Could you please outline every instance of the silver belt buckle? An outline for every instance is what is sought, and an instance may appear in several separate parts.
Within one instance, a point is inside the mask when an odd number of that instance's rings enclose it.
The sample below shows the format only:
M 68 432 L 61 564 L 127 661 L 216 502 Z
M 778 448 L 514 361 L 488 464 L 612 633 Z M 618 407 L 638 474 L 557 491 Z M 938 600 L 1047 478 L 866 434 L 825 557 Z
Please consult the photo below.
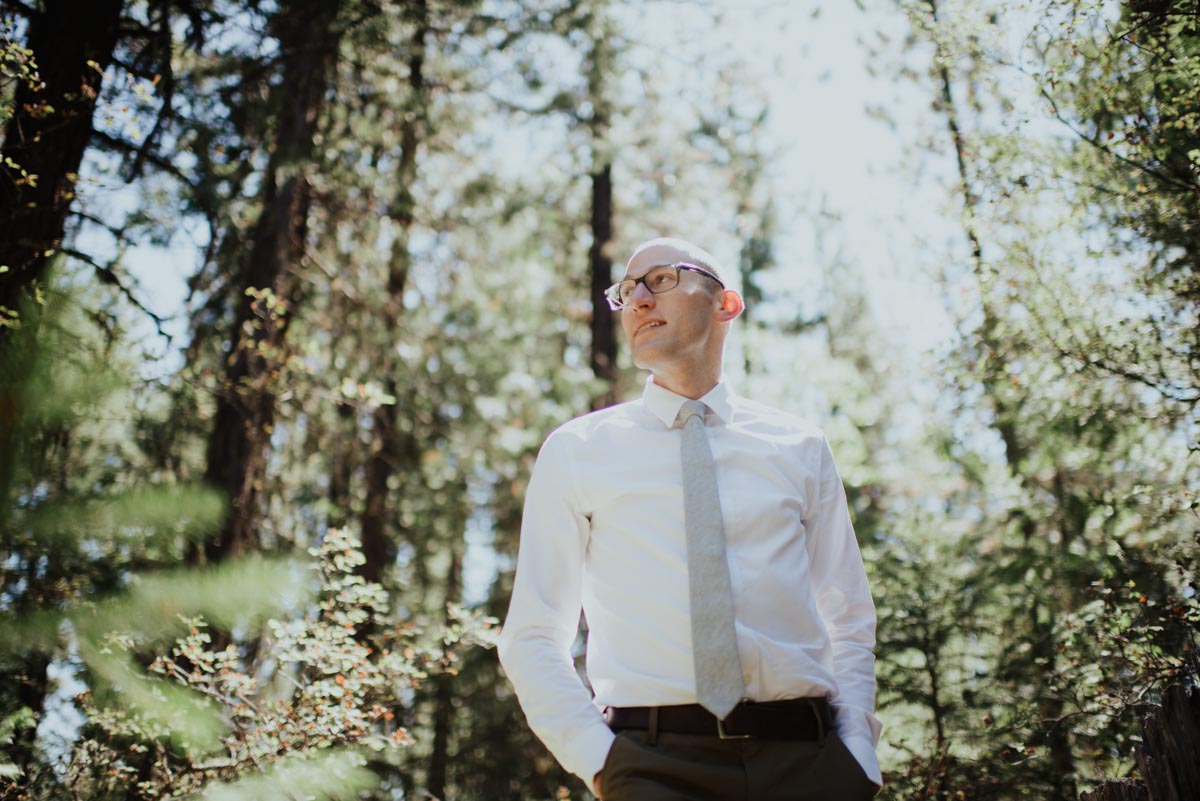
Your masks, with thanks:
M 752 735 L 748 734 L 740 735 L 735 735 L 727 734 L 724 730 L 722 720 L 718 719 L 717 724 L 719 739 L 724 740 L 732 740 L 751 739 Z

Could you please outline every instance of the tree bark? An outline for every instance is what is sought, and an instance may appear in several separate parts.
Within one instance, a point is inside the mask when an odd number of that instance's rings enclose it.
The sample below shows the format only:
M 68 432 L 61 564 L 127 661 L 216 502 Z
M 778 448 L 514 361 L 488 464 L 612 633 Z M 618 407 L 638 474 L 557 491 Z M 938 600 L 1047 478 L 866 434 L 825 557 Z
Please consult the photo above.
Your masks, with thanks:
M 8 267 L 0 276 L 0 312 L 19 313 L 23 302 L 32 300 L 35 283 L 44 278 L 49 258 L 61 242 L 81 162 L 93 131 L 93 115 L 103 78 L 119 39 L 123 0 L 47 0 L 29 17 L 27 45 L 34 58 L 41 86 L 19 80 L 13 103 L 13 114 L 5 128 L 0 164 L 16 164 L 0 170 L 0 266 Z M 0 344 L 7 339 L 5 327 L 0 326 Z
M 36 311 L 28 305 L 35 303 L 37 284 L 44 279 L 51 254 L 60 245 L 81 162 L 93 131 L 93 115 L 105 69 L 110 65 L 119 35 L 123 0 L 46 0 L 39 11 L 30 14 L 26 43 L 33 56 L 41 84 L 23 80 L 18 81 L 0 152 L 0 497 L 6 496 L 13 479 L 23 413 L 22 387 L 36 363 Z M 12 326 L 34 326 L 21 333 Z
M 453 724 L 454 704 L 454 676 L 444 670 L 435 677 L 435 703 L 433 715 L 434 730 L 427 789 L 432 797 L 440 799 L 445 797 L 449 751 L 450 736 Z M 446 605 L 461 602 L 461 564 L 462 560 L 459 543 L 451 545 L 451 557 L 446 579 Z M 447 626 L 452 622 L 447 618 Z
M 930 683 L 929 702 L 935 729 L 935 745 L 939 751 L 944 747 L 946 742 L 945 725 L 946 709 L 943 703 L 940 677 L 941 667 L 939 656 L 939 649 L 933 638 L 927 636 L 923 644 L 923 649 L 927 675 Z
M 420 450 L 411 429 L 401 432 L 398 415 L 402 388 L 397 379 L 398 365 L 395 348 L 385 348 L 381 370 L 386 391 L 396 401 L 378 407 L 372 415 L 373 437 L 365 470 L 366 496 L 361 523 L 362 548 L 366 560 L 359 571 L 368 581 L 380 581 L 395 558 L 395 542 L 388 536 L 387 523 L 391 516 L 389 482 L 401 469 L 415 469 L 419 463 Z M 396 336 L 411 267 L 409 240 L 414 221 L 415 202 L 411 191 L 417 175 L 417 151 L 420 146 L 425 116 L 427 92 L 424 75 L 425 48 L 430 25 L 427 0 L 414 0 L 409 9 L 414 27 L 410 40 L 408 85 L 412 107 L 401 118 L 401 154 L 397 170 L 399 189 L 390 216 L 396 227 L 388 275 L 386 295 L 381 312 L 380 329 L 385 336 Z
M 1183 801 L 1200 798 L 1200 760 L 1196 759 L 1200 751 L 1200 690 L 1196 689 L 1196 674 L 1192 673 L 1186 684 L 1173 685 L 1165 692 L 1162 703 L 1142 720 L 1143 745 L 1135 750 L 1139 769 L 1147 784 L 1151 801 Z
M 591 281 L 592 318 L 591 323 L 592 344 L 591 365 L 594 375 L 604 381 L 607 387 L 593 402 L 593 409 L 603 408 L 618 402 L 617 344 L 614 315 L 608 307 L 604 292 L 612 282 L 612 262 L 610 254 L 613 243 L 612 164 L 606 163 L 591 175 L 592 187 L 591 225 L 592 243 L 589 252 L 589 269 Z
M 1145 783 L 1139 780 L 1129 779 L 1121 779 L 1119 780 L 1110 780 L 1085 793 L 1081 794 L 1080 801 L 1151 801 Z
M 618 347 L 615 328 L 615 318 L 607 303 L 604 291 L 612 282 L 612 249 L 614 244 L 612 163 L 607 140 L 612 111 L 607 86 L 614 56 L 610 36 L 611 32 L 603 3 L 598 3 L 594 9 L 591 30 L 592 49 L 588 71 L 588 98 L 593 110 L 589 125 L 592 148 L 591 196 L 591 242 L 589 253 L 592 346 L 590 362 L 594 375 L 605 383 L 605 387 L 592 401 L 592 410 L 608 407 L 619 400 L 617 356 Z
M 249 259 L 242 265 L 224 385 L 217 398 L 216 413 L 207 453 L 206 481 L 225 492 L 231 501 L 230 513 L 221 531 L 204 546 L 203 559 L 210 562 L 251 549 L 255 546 L 262 485 L 276 409 L 276 385 L 286 354 L 288 327 L 302 300 L 302 287 L 294 269 L 304 254 L 312 192 L 308 178 L 318 124 L 332 77 L 340 36 L 334 25 L 340 4 L 334 0 L 294 0 L 282 4 L 272 22 L 282 55 L 282 78 L 276 143 L 264 175 L 260 216 L 254 229 Z
M 1181 682 L 1168 688 L 1161 703 L 1141 720 L 1142 744 L 1134 749 L 1141 779 L 1110 780 L 1081 795 L 1079 801 L 1186 801 L 1200 797 L 1200 729 L 1200 690 L 1196 689 L 1196 675 L 1194 671 Z
M 357 453 L 355 410 L 349 402 L 341 401 L 337 405 L 330 445 L 333 451 L 330 457 L 330 472 L 327 498 L 329 505 L 327 523 L 330 528 L 342 528 L 350 519 L 351 489 Z

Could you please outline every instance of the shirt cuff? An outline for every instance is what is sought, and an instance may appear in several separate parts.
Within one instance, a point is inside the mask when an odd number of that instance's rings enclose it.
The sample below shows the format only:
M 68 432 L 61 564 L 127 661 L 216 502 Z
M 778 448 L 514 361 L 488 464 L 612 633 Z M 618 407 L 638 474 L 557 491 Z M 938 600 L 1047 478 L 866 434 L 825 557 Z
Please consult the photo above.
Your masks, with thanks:
M 853 736 L 841 737 L 843 743 L 862 768 L 867 778 L 878 786 L 882 786 L 882 776 L 875 747 L 868 737 Z
M 582 779 L 590 791 L 593 786 L 593 779 L 603 768 L 615 738 L 613 732 L 605 725 L 601 723 L 580 733 L 571 744 L 569 755 L 565 755 L 569 761 L 564 760 L 564 767 Z
M 836 726 L 839 738 L 855 758 L 868 778 L 878 785 L 882 787 L 882 777 L 876 747 L 882 727 L 878 718 L 870 712 L 851 705 L 835 705 Z

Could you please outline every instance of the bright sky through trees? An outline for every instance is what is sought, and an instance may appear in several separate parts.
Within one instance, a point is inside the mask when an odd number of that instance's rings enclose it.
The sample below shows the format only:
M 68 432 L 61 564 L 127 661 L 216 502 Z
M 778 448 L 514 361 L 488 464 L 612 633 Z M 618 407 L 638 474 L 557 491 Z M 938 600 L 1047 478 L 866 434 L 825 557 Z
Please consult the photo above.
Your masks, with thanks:
M 804 295 L 823 280 L 822 272 L 833 258 L 858 265 L 884 334 L 917 365 L 923 354 L 952 333 L 937 277 L 939 256 L 956 232 L 944 185 L 932 178 L 949 176 L 951 155 L 930 159 L 918 171 L 916 148 L 930 125 L 921 115 L 930 102 L 919 83 L 895 73 L 909 57 L 901 50 L 906 18 L 892 3 L 873 2 L 862 8 L 850 3 L 719 0 L 711 5 L 665 1 L 619 9 L 630 22 L 630 62 L 668 85 L 681 88 L 684 101 L 703 108 L 704 97 L 685 93 L 701 85 L 691 73 L 691 62 L 713 52 L 713 60 L 741 63 L 736 85 L 747 106 L 767 106 L 763 146 L 773 156 L 768 181 L 780 209 L 775 271 L 762 279 L 769 292 L 774 287 Z M 149 309 L 173 319 L 167 329 L 178 334 L 186 281 L 194 269 L 205 233 L 184 224 L 168 247 L 144 244 L 126 256 L 141 286 Z M 491 131 L 501 149 L 494 156 L 509 167 L 538 162 L 536 122 L 507 135 Z M 719 258 L 736 264 L 738 243 L 727 236 L 709 244 Z M 130 191 L 114 181 L 88 193 L 121 204 Z M 703 231 L 730 224 L 726 219 L 696 219 L 687 235 L 703 239 Z M 151 338 L 154 328 L 144 321 L 143 334 Z M 921 243 L 942 247 L 933 256 Z
M 746 65 L 737 85 L 752 100 L 766 101 L 768 112 L 764 141 L 775 161 L 770 172 L 772 189 L 781 208 L 776 272 L 763 281 L 769 285 L 810 285 L 821 280 L 822 263 L 836 256 L 858 265 L 888 338 L 898 337 L 921 351 L 950 334 L 930 253 L 916 246 L 919 239 L 941 243 L 957 229 L 947 223 L 946 189 L 930 178 L 949 175 L 950 163 L 927 165 L 919 177 L 915 150 L 928 131 L 929 98 L 920 84 L 897 73 L 912 58 L 901 50 L 907 21 L 894 3 L 744 2 L 725 0 L 717 4 L 719 19 L 714 27 L 703 10 L 689 11 L 680 3 L 649 4 L 641 29 L 649 48 L 666 52 L 708 49 L 734 56 Z M 818 228 L 825 238 L 823 254 L 817 250 Z M 697 34 L 679 36 L 690 25 Z M 732 260 L 737 253 L 719 253 Z

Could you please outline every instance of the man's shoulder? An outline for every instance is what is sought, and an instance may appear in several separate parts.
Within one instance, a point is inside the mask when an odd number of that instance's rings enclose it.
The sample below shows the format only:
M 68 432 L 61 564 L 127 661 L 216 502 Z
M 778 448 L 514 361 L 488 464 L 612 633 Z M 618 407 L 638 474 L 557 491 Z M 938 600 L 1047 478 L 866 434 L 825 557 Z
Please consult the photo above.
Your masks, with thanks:
M 611 406 L 585 414 L 567 421 L 551 431 L 546 440 L 548 444 L 552 440 L 573 440 L 585 442 L 604 434 L 614 428 L 627 428 L 638 424 L 637 422 L 646 412 L 643 403 L 638 399 Z

